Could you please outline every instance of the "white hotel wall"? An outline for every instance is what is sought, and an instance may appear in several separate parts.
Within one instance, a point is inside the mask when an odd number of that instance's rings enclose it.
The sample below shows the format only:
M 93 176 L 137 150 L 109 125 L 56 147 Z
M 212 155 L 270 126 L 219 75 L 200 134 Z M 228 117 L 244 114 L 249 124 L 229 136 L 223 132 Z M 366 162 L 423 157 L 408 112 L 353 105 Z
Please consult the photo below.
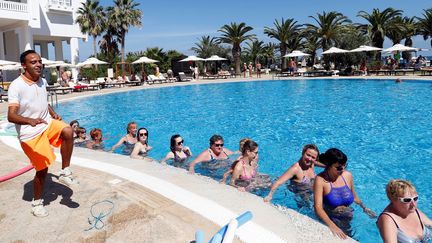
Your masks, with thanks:
M 49 59 L 64 60 L 63 43 L 68 43 L 72 63 L 78 63 L 79 59 L 79 53 L 78 38 L 87 39 L 87 36 L 81 33 L 79 27 L 75 22 L 76 16 L 76 11 L 85 0 L 70 0 L 70 5 L 59 5 L 58 2 L 69 2 L 62 0 L 21 0 L 21 3 L 8 2 L 7 5 L 2 5 L 0 0 L 0 59 L 4 59 L 14 61 L 18 61 L 20 53 L 27 49 L 34 49 L 36 45 L 40 46 L 41 55 L 48 58 L 48 44 L 53 44 L 55 49 L 55 56 L 50 56 Z

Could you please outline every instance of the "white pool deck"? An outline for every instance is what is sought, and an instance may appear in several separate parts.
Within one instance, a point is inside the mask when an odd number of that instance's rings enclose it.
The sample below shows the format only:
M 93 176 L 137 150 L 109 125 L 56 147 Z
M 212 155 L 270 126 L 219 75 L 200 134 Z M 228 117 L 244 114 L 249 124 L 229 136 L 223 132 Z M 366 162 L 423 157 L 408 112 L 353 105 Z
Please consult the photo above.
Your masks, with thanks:
M 77 192 L 92 192 L 92 197 L 98 197 L 97 189 L 103 191 L 103 186 L 112 189 L 116 181 L 122 183 L 126 181 L 137 185 L 146 191 L 151 191 L 153 197 L 167 198 L 180 208 L 184 208 L 197 215 L 194 219 L 190 219 L 190 224 L 198 223 L 195 230 L 202 229 L 208 234 L 215 233 L 214 229 L 223 226 L 231 219 L 246 211 L 252 211 L 253 219 L 237 230 L 238 241 L 247 242 L 351 242 L 351 239 L 342 241 L 332 236 L 327 227 L 293 210 L 274 206 L 263 202 L 262 198 L 252 194 L 241 192 L 227 185 L 222 185 L 212 179 L 198 175 L 190 175 L 185 170 L 163 165 L 157 163 L 131 159 L 126 156 L 79 148 L 75 148 L 72 160 L 72 168 L 87 168 L 86 175 L 90 175 L 94 183 L 84 183 L 79 185 Z M 7 229 L 9 224 L 24 225 L 30 222 L 30 227 L 40 227 L 40 222 L 44 222 L 48 225 L 59 225 L 66 224 L 58 217 L 53 217 L 57 212 L 50 212 L 63 209 L 53 206 L 59 202 L 53 201 L 47 207 L 51 215 L 39 221 L 29 214 L 29 201 L 21 198 L 22 186 L 16 183 L 17 178 L 0 184 L 0 198 L 19 197 L 12 200 L 5 200 L 0 205 L 0 227 Z M 239 78 L 222 80 L 201 80 L 192 82 L 120 88 L 114 88 L 59 96 L 59 100 L 64 101 L 83 97 L 110 93 L 171 86 L 234 82 L 245 82 L 257 80 L 252 78 L 248 79 Z M 12 136 L 0 135 L 0 151 L 8 151 L 8 163 L 12 160 L 22 160 L 23 155 L 17 139 Z M 43 232 L 59 235 L 50 238 L 46 238 L 48 242 L 64 239 L 71 241 L 86 239 L 91 236 L 87 233 L 74 230 L 67 231 L 68 227 L 62 227 L 61 230 L 47 230 Z M 34 240 L 35 234 L 24 234 L 18 230 L 7 234 L 7 241 L 19 240 L 30 241 Z M 147 236 L 138 235 L 137 241 L 144 242 L 159 242 L 165 239 L 152 236 L 152 231 Z M 141 228 L 135 224 L 127 224 L 124 232 L 134 232 Z M 432 80 L 432 77 L 406 76 L 391 78 Z M 7 103 L 0 103 L 0 110 L 4 115 L 7 109 Z M 363 79 L 390 78 L 385 77 L 366 76 L 357 78 Z M 29 182 L 34 173 L 31 171 L 25 174 L 27 178 L 25 182 Z M 1 115 L 0 128 L 6 125 L 5 116 Z M 145 196 L 126 194 L 132 197 L 145 201 Z M 8 168 L 0 167 L 0 176 L 8 172 Z M 112 233 L 110 237 L 105 236 L 105 240 L 116 240 Z M 21 161 L 16 167 L 20 168 L 27 165 Z M 146 220 L 136 222 L 145 225 L 150 223 Z M 188 217 L 178 211 L 178 218 Z M 271 76 L 263 76 L 262 80 L 271 79 Z M 206 224 L 199 224 L 201 220 L 211 222 Z M 175 242 L 185 242 L 180 238 L 176 238 Z M 7 163 L 3 155 L 0 162 Z M 164 235 L 162 227 L 162 233 L 153 231 L 156 234 Z M 193 241 L 194 237 L 190 234 L 189 241 Z M 84 217 L 81 213 L 73 217 Z M 80 174 L 76 173 L 77 178 L 81 180 Z M 188 222 L 180 220 L 180 225 Z M 122 238 L 126 242 L 135 241 Z M 19 209 L 10 212 L 10 208 Z M 88 179 L 83 177 L 84 182 Z M 205 238 L 209 239 L 210 235 Z

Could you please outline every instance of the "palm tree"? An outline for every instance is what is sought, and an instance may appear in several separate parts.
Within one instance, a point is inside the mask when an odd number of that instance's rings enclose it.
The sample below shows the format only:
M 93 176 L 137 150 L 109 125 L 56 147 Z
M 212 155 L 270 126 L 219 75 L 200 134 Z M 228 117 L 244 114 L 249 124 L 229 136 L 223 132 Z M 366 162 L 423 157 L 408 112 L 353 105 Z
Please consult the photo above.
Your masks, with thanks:
M 191 50 L 195 52 L 199 57 L 206 58 L 210 57 L 212 55 L 216 55 L 216 51 L 218 47 L 218 45 L 217 41 L 215 37 L 206 36 L 202 36 L 199 42 L 195 43 L 195 47 L 192 47 Z
M 276 58 L 275 59 L 275 54 L 276 50 L 278 47 L 278 45 L 274 43 L 269 43 L 264 46 L 263 55 L 264 59 L 265 57 L 265 62 L 264 64 L 267 68 L 272 64 L 274 63 Z
M 263 57 L 264 51 L 264 41 L 254 40 L 252 41 L 247 43 L 247 45 L 245 48 L 245 50 L 246 54 L 250 56 L 251 60 L 255 63 L 256 63 L 259 61 L 260 57 Z
M 418 18 L 418 34 L 422 35 L 423 36 L 424 40 L 427 40 L 429 38 L 431 38 L 431 48 L 432 46 L 432 8 L 426 10 L 424 10 L 423 17 L 424 18 Z
M 124 74 L 125 47 L 125 38 L 130 26 L 141 27 L 142 10 L 136 8 L 140 5 L 133 0 L 114 0 L 114 7 L 108 7 L 108 16 L 113 25 L 117 30 L 118 39 L 121 45 L 121 54 L 122 70 L 122 74 Z
M 305 37 L 304 48 L 306 53 L 311 54 L 311 58 L 310 56 L 311 61 L 311 65 L 313 65 L 315 64 L 315 60 L 317 55 L 317 51 L 322 48 L 321 43 L 319 40 L 318 36 L 313 34 L 315 32 L 310 32 L 306 30 L 305 31 Z
M 383 48 L 384 40 L 392 19 L 398 16 L 401 16 L 403 11 L 399 10 L 396 10 L 392 8 L 387 8 L 381 12 L 378 8 L 374 8 L 371 14 L 364 11 L 360 11 L 357 16 L 362 17 L 370 23 L 368 24 L 360 25 L 359 28 L 363 30 L 363 32 L 369 35 L 373 46 Z M 377 52 L 376 57 L 379 61 L 381 57 L 381 52 Z
M 338 43 L 337 42 L 337 38 L 339 33 L 344 29 L 344 25 L 352 22 L 348 18 L 341 13 L 334 11 L 328 13 L 324 12 L 321 14 L 317 13 L 317 17 L 308 16 L 316 21 L 316 25 L 310 24 L 306 24 L 309 30 L 313 35 L 317 36 L 324 51 Z
M 100 40 L 98 43 L 102 54 L 106 57 L 105 58 L 104 60 L 108 62 L 112 65 L 116 60 L 118 54 L 120 53 L 117 40 L 116 39 L 117 35 L 117 31 L 115 27 L 114 27 L 109 19 L 108 19 L 104 21 L 104 27 L 105 31 Z
M 271 38 L 277 39 L 280 42 L 279 47 L 280 50 L 282 63 L 281 64 L 282 69 L 286 69 L 286 63 L 285 58 L 282 57 L 286 55 L 288 48 L 288 43 L 290 39 L 294 37 L 299 33 L 301 26 L 292 18 L 285 20 L 284 21 L 283 17 L 280 23 L 277 19 L 275 19 L 274 24 L 274 28 L 266 27 L 264 29 L 264 34 L 265 34 Z
M 78 15 L 76 19 L 75 23 L 79 24 L 82 33 L 91 35 L 93 38 L 93 54 L 95 58 L 97 54 L 96 42 L 96 38 L 102 33 L 103 27 L 103 19 L 105 18 L 105 14 L 102 6 L 99 5 L 99 1 L 95 0 L 96 1 L 90 0 L 86 0 L 86 2 L 82 3 L 81 7 L 78 8 L 77 13 Z
M 227 24 L 221 27 L 218 31 L 222 33 L 222 35 L 216 39 L 222 43 L 231 44 L 232 46 L 232 55 L 234 59 L 235 63 L 236 75 L 241 73 L 240 67 L 241 49 L 241 43 L 247 40 L 253 40 L 256 35 L 247 33 L 254 28 L 248 26 L 243 22 L 239 24 L 234 22 L 229 25 Z
M 401 17 L 403 16 L 396 16 L 390 21 L 385 34 L 393 43 L 393 45 L 398 44 L 405 38 L 404 36 L 406 28 L 407 28 L 403 18 Z

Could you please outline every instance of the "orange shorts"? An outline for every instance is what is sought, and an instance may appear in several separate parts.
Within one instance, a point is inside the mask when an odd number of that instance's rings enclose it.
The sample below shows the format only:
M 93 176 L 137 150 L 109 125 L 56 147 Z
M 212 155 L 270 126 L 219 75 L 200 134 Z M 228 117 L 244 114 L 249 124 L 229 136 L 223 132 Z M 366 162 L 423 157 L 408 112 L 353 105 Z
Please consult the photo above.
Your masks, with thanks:
M 64 128 L 70 125 L 68 125 L 62 121 L 57 120 L 53 119 L 46 130 L 41 134 L 34 138 L 28 141 L 21 142 L 21 146 L 24 152 L 30 160 L 36 171 L 42 170 L 48 167 L 56 158 L 52 146 L 58 147 L 61 145 L 62 141 L 60 137 L 63 129 Z

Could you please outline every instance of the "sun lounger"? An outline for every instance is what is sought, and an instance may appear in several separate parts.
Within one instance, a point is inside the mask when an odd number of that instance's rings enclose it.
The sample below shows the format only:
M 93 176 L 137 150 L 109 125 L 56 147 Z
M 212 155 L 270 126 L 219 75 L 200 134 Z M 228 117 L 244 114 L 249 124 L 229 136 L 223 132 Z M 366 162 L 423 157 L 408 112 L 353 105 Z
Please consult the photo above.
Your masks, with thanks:
M 92 84 L 88 84 L 83 82 L 79 82 L 77 83 L 83 87 L 83 89 L 89 90 L 88 89 L 96 90 L 99 90 L 100 88 L 99 84 L 94 83 Z
M 422 75 L 426 75 L 426 73 L 428 73 L 427 75 L 432 75 L 432 67 L 424 67 L 420 69 L 420 70 L 422 74 Z
M 176 82 L 177 80 L 177 79 L 173 77 L 168 77 L 170 76 L 166 73 L 161 74 L 163 75 L 163 76 L 167 81 L 168 82 Z
M 150 81 L 153 85 L 155 82 L 162 83 L 164 79 L 160 78 L 161 77 L 157 77 L 154 75 L 148 75 L 148 82 L 150 85 Z
M 203 79 L 217 79 L 218 77 L 218 75 L 208 74 L 210 73 L 204 73 L 202 76 Z
M 191 77 L 187 77 L 184 72 L 180 72 L 178 73 L 179 77 L 179 81 L 181 82 L 185 82 L 193 80 L 192 79 Z

